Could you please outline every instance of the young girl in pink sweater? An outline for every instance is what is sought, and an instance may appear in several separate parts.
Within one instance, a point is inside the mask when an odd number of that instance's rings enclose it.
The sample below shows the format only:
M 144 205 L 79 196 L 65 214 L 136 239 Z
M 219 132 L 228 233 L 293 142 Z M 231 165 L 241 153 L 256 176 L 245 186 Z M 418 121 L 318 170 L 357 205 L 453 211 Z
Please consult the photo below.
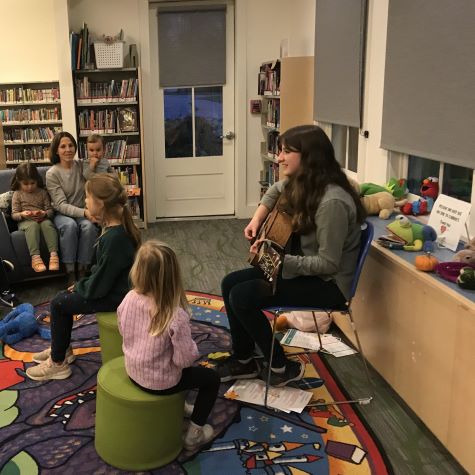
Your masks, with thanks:
M 197 347 L 191 336 L 190 317 L 186 310 L 188 305 L 182 282 L 180 269 L 174 251 L 166 244 L 156 241 L 147 241 L 140 247 L 130 274 L 133 289 L 126 296 L 117 310 L 119 331 L 122 335 L 126 369 L 131 380 L 138 386 L 145 391 L 161 395 L 167 395 L 191 389 L 199 389 L 194 407 L 185 403 L 185 413 L 191 414 L 190 426 L 184 438 L 184 447 L 188 450 L 193 450 L 211 440 L 214 435 L 213 427 L 206 422 L 217 396 L 220 382 L 217 374 L 214 370 L 198 366 L 191 366 L 199 356 Z

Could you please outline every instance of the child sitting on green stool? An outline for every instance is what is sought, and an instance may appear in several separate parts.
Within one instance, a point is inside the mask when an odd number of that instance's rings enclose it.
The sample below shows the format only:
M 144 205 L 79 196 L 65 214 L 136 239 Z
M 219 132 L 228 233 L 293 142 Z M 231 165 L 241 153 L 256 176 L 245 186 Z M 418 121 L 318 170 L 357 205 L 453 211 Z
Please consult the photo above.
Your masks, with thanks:
M 188 305 L 176 256 L 173 250 L 165 244 L 157 241 L 147 241 L 140 247 L 130 274 L 133 289 L 126 296 L 117 310 L 119 331 L 122 335 L 126 371 L 132 381 L 143 390 L 157 395 L 167 395 L 191 389 L 199 389 L 194 407 L 185 405 L 185 413 L 191 413 L 190 425 L 184 439 L 184 448 L 191 451 L 210 441 L 214 435 L 213 427 L 206 422 L 216 399 L 220 382 L 218 375 L 214 370 L 200 366 L 190 367 L 199 356 L 198 349 L 191 336 L 190 318 L 187 312 Z

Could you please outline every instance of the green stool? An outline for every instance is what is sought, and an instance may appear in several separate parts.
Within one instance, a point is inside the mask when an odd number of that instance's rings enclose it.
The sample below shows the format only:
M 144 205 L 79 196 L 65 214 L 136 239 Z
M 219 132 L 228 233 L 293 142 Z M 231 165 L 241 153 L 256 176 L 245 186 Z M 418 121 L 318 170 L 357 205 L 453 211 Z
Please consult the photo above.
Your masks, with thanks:
M 102 364 L 106 363 L 112 359 L 123 355 L 122 344 L 122 337 L 118 329 L 117 316 L 116 312 L 104 312 L 95 314 L 99 328 L 99 334 L 101 350 Z
M 185 392 L 164 396 L 154 395 L 143 391 L 131 382 L 126 372 L 123 356 L 109 361 L 99 369 L 97 380 L 96 418 L 95 427 L 95 447 L 97 452 L 104 461 L 113 466 L 123 470 L 143 471 L 163 466 L 174 460 L 182 449 L 182 434 Z

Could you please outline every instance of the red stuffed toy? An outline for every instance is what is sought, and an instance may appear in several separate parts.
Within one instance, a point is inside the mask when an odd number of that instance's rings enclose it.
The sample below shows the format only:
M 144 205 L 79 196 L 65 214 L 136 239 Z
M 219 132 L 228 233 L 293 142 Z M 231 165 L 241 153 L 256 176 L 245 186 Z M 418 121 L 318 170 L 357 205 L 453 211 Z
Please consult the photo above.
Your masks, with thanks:
M 427 214 L 431 212 L 434 202 L 439 193 L 439 187 L 438 178 L 434 177 L 429 177 L 424 179 L 420 188 L 420 192 L 421 198 L 418 200 L 411 203 L 407 203 L 400 208 L 402 213 L 406 215 L 413 215 L 415 216 Z

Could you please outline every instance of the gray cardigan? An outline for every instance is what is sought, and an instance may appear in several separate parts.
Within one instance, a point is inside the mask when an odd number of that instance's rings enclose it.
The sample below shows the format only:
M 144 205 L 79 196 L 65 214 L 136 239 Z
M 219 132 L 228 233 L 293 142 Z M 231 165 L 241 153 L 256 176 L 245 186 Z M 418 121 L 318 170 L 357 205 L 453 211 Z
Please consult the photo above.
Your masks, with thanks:
M 300 243 L 303 256 L 285 254 L 282 272 L 283 279 L 294 278 L 298 276 L 318 276 L 325 280 L 334 280 L 345 298 L 349 299 L 352 279 L 355 271 L 360 245 L 361 228 L 356 219 L 356 207 L 351 195 L 337 185 L 329 185 L 323 196 L 315 216 L 316 229 L 300 236 Z M 267 190 L 260 203 L 271 210 L 277 201 L 285 185 L 286 180 L 276 183 Z
M 70 170 L 63 167 L 58 163 L 49 168 L 46 174 L 46 187 L 51 199 L 54 210 L 64 215 L 76 218 L 84 217 L 85 199 L 85 183 L 93 174 L 108 171 L 109 166 L 108 160 L 103 158 L 97 164 L 95 172 L 91 171 L 87 161 L 74 159 L 73 166 Z

